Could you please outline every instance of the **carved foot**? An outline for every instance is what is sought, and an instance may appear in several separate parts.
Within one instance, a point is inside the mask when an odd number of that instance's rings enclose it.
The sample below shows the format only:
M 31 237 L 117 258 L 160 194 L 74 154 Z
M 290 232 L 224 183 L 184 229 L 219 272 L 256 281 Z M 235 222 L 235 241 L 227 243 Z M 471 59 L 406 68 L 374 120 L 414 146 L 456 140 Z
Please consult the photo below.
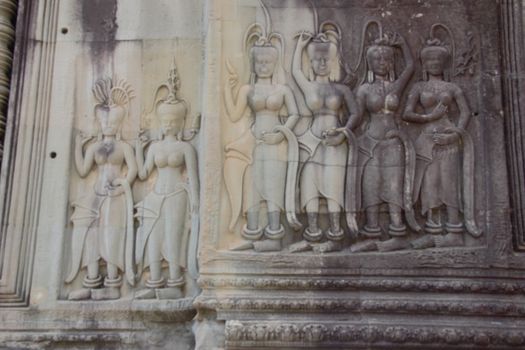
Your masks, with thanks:
M 381 228 L 377 226 L 378 227 L 370 227 L 367 225 L 365 225 L 359 232 L 359 234 L 363 236 L 365 238 L 371 239 L 375 239 L 381 237 L 382 231 L 381 233 Z
M 380 242 L 377 243 L 378 250 L 381 252 L 387 252 L 406 249 L 410 247 L 410 243 L 406 237 L 393 237 L 393 238 Z
M 241 251 L 254 249 L 254 243 L 251 241 L 247 240 L 243 240 L 241 243 L 230 248 L 231 251 Z
M 120 288 L 118 287 L 103 287 L 105 288 L 95 289 L 91 291 L 91 298 L 94 300 L 112 300 L 119 299 L 120 297 Z
M 248 240 L 255 240 L 260 239 L 263 235 L 263 230 L 260 228 L 254 229 L 256 230 L 251 229 L 250 230 L 247 225 L 245 225 L 242 230 L 241 233 L 242 237 Z
M 145 299 L 152 299 L 156 298 L 156 294 L 154 289 L 149 288 L 138 291 L 135 295 L 135 298 L 138 299 L 144 300 Z
M 351 253 L 352 252 L 366 252 L 375 251 L 378 249 L 377 244 L 379 241 L 376 239 L 369 239 L 364 241 L 353 244 L 350 248 Z
M 311 243 L 305 240 L 301 240 L 303 241 L 297 242 L 289 246 L 289 251 L 292 253 L 296 253 L 309 251 L 313 248 Z
M 285 234 L 284 226 L 280 225 L 279 229 L 275 230 L 271 230 L 269 226 L 266 227 L 264 231 L 265 236 L 267 239 L 274 240 L 279 240 L 283 238 Z
M 310 228 L 306 228 L 303 234 L 304 239 L 310 242 L 318 242 L 322 239 L 323 235 L 322 231 L 320 229 L 312 230 Z
M 254 250 L 257 252 L 270 252 L 279 251 L 282 249 L 280 240 L 267 239 L 267 240 L 258 241 L 253 243 Z
M 463 236 L 462 234 L 454 233 L 449 233 L 443 236 L 439 236 L 435 237 L 435 241 L 436 247 L 441 247 L 439 248 L 448 247 L 457 247 L 464 246 Z
M 426 232 L 430 234 L 439 234 L 443 233 L 443 229 L 441 224 L 435 223 L 434 221 L 428 220 L 427 221 L 425 224 L 425 232 Z
M 183 297 L 183 293 L 180 287 L 168 287 L 166 288 L 156 289 L 155 292 L 157 298 L 162 300 L 163 299 L 179 299 Z
M 87 288 L 82 288 L 71 292 L 68 296 L 68 300 L 72 300 L 76 301 L 81 300 L 87 300 L 91 298 L 91 289 Z
M 320 253 L 320 254 L 337 251 L 341 251 L 342 249 L 342 244 L 341 242 L 333 241 L 328 241 L 323 243 L 317 244 L 313 246 L 313 251 L 316 253 Z
M 425 249 L 435 247 L 435 236 L 433 235 L 427 234 L 417 239 L 412 241 L 411 244 L 412 248 L 417 249 Z

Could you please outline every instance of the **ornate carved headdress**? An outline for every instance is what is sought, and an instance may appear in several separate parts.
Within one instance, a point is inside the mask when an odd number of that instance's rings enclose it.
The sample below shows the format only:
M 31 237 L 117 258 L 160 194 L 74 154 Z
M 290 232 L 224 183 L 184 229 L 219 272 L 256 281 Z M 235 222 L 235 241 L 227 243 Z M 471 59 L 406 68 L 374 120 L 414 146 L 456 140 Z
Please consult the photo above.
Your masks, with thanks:
M 317 46 L 324 46 L 329 45 L 337 60 L 337 65 L 331 69 L 330 77 L 330 81 L 339 81 L 341 78 L 341 70 L 343 69 L 347 75 L 345 82 L 350 79 L 350 74 L 342 58 L 342 31 L 338 24 L 330 20 L 326 20 L 319 24 L 319 15 L 316 7 L 313 1 L 309 0 L 313 13 L 314 29 L 314 33 L 304 33 L 312 39 L 307 48 L 307 53 L 310 57 L 313 49 Z M 303 66 L 308 67 L 310 66 L 310 62 L 303 59 Z M 309 73 L 313 78 L 313 72 L 310 68 Z M 297 36 L 304 34 L 300 33 L 295 36 Z
M 454 60 L 455 52 L 455 44 L 451 30 L 445 25 L 440 23 L 436 23 L 431 27 L 429 36 L 420 52 L 420 57 L 422 61 L 430 55 L 430 54 L 437 53 L 441 55 L 445 64 L 449 63 L 447 68 L 444 69 L 444 80 L 449 81 L 452 74 L 455 70 L 455 64 Z M 438 38 L 438 28 L 442 28 L 448 38 L 449 42 L 447 44 L 446 38 Z M 428 81 L 428 75 L 423 66 L 423 79 Z
M 363 61 L 365 64 L 365 71 L 366 73 L 365 78 L 368 83 L 373 83 L 375 79 L 375 75 L 370 68 L 370 60 L 373 54 L 386 54 L 392 56 L 392 61 L 393 61 L 388 73 L 390 82 L 395 80 L 394 54 L 395 55 L 394 47 L 396 44 L 396 36 L 394 33 L 384 32 L 381 22 L 374 20 L 370 20 L 365 24 L 362 35 L 362 42 L 358 65 L 354 71 L 356 73 Z M 377 26 L 378 31 L 375 37 L 373 33 L 370 30 L 372 23 Z M 370 39 L 367 44 L 366 40 L 367 34 Z
M 92 89 L 93 94 L 97 102 L 94 108 L 95 115 L 102 112 L 103 110 L 112 111 L 125 118 L 129 116 L 130 101 L 135 97 L 134 92 L 130 84 L 123 79 L 106 77 L 98 80 L 95 84 Z M 120 130 L 116 135 L 118 140 L 120 138 Z M 97 136 L 101 139 L 101 133 Z
M 181 85 L 177 67 L 174 58 L 172 67 L 169 72 L 167 81 L 159 86 L 156 93 L 156 101 L 154 107 L 156 112 L 160 114 L 164 112 L 172 112 L 177 119 L 185 119 L 188 109 L 187 101 L 177 96 Z
M 253 67 L 254 61 L 253 55 L 257 52 L 268 50 L 275 53 L 277 62 L 273 76 L 273 80 L 278 83 L 283 83 L 285 78 L 284 72 L 282 65 L 284 50 L 284 40 L 281 34 L 272 31 L 271 17 L 267 8 L 264 4 L 262 0 L 258 0 L 263 10 L 265 21 L 265 26 L 264 26 L 257 22 L 250 25 L 245 32 L 243 44 L 244 45 L 243 50 L 250 59 L 252 64 L 251 69 L 250 82 L 255 83 L 255 75 Z

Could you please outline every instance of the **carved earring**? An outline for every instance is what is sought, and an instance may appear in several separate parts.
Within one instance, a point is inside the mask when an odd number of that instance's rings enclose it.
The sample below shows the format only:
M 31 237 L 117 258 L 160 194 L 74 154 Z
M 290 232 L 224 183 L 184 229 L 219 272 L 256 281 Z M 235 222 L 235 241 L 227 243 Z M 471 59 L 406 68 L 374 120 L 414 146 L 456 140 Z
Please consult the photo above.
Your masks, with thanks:
M 445 71 L 444 69 L 443 77 L 445 81 L 450 81 L 451 79 L 451 70 L 447 69 Z
M 367 75 L 367 81 L 370 85 L 371 84 L 375 81 L 375 76 L 373 72 L 374 71 L 368 70 Z
M 428 81 L 429 79 L 428 72 L 424 69 L 422 72 L 422 77 L 424 81 Z
M 394 82 L 395 80 L 395 73 L 393 67 L 390 67 L 389 71 L 388 72 L 389 80 L 390 82 Z

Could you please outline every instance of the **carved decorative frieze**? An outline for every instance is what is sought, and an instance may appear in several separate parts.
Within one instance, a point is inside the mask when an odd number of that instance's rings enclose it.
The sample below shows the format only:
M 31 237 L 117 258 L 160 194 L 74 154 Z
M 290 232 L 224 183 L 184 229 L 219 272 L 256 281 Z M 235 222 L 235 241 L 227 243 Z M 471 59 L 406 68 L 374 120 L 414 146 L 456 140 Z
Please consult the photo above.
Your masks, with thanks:
M 323 278 L 307 279 L 303 278 L 269 277 L 262 278 L 252 277 L 218 278 L 201 277 L 198 282 L 202 289 L 262 290 L 286 290 L 343 291 L 400 292 L 459 293 L 499 294 L 518 295 L 525 293 L 525 282 L 513 281 L 461 280 L 445 279 L 390 279 L 386 277 L 378 278 L 363 278 L 359 279 L 353 278 Z
M 234 321 L 227 321 L 226 326 L 226 344 L 232 348 L 265 347 L 279 346 L 299 348 L 307 344 L 323 344 L 323 346 L 342 346 L 380 346 L 385 348 L 403 344 L 410 344 L 414 346 L 437 346 L 441 349 L 451 348 L 459 346 L 498 346 L 498 348 L 517 348 L 525 343 L 525 332 L 506 329 L 488 329 L 473 327 L 423 327 L 410 325 L 404 326 L 362 325 L 354 325 L 327 323 L 284 323 L 262 322 L 258 323 Z
M 341 296 L 337 298 L 312 298 L 305 300 L 284 297 L 279 299 L 262 297 L 258 298 L 232 297 L 226 297 L 218 299 L 210 298 L 198 298 L 195 304 L 199 309 L 217 310 L 222 313 L 238 313 L 242 314 L 253 312 L 272 314 L 278 310 L 284 312 L 290 312 L 302 314 L 309 313 L 328 313 L 332 314 L 347 313 L 362 313 L 373 314 L 377 313 L 402 314 L 423 315 L 427 314 L 465 316 L 508 317 L 525 317 L 525 304 L 520 304 L 510 301 L 496 301 L 492 300 L 478 301 L 463 300 L 459 301 L 426 298 L 426 300 L 403 299 L 387 300 L 381 300 L 370 298 L 366 300 Z

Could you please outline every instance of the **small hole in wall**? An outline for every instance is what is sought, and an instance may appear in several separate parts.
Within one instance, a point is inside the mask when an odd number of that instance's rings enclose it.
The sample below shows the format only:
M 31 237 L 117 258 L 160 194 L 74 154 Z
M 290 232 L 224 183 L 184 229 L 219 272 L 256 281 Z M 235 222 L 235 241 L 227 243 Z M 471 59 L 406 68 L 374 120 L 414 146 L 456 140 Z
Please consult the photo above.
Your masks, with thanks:
M 63 27 L 61 30 L 62 35 L 63 34 L 67 34 L 68 32 L 68 28 L 67 27 Z
M 55 159 L 57 157 L 57 153 L 53 151 L 53 152 L 50 153 L 50 157 L 53 159 Z

